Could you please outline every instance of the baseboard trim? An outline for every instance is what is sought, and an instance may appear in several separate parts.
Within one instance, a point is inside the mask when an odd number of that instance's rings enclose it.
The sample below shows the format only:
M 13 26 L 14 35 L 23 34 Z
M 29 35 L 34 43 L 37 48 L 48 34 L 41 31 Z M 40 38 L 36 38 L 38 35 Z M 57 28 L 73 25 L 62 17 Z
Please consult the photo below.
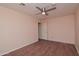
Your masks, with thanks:
M 8 51 L 4 53 L 0 54 L 0 56 L 2 56 L 9 53 L 19 49 L 25 47 L 23 46 L 27 46 L 34 43 L 38 41 L 39 40 L 37 40 L 33 42 L 25 45 L 23 45 L 19 47 Z
M 76 45 L 73 43 L 66 42 L 58 41 L 52 40 L 40 39 L 41 40 L 51 41 L 63 43 L 67 44 Z

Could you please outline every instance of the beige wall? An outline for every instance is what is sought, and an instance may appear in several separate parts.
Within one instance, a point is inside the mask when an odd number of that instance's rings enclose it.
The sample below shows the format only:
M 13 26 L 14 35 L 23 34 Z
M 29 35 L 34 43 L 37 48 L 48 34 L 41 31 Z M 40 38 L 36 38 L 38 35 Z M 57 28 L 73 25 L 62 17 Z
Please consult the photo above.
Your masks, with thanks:
M 6 8 L 2 7 L 0 7 L 0 55 L 4 54 L 11 51 L 22 47 L 29 44 L 36 42 L 38 39 L 38 24 L 37 19 L 34 18 L 19 12 Z
M 75 16 L 71 14 L 71 15 L 64 16 L 55 18 L 47 19 L 48 29 L 48 40 L 56 41 L 61 42 L 69 43 L 74 44 L 75 42 L 75 25 L 74 24 Z
M 76 24 L 75 22 L 76 26 L 76 42 L 75 40 L 76 47 L 78 51 L 79 54 L 79 7 L 76 12 Z

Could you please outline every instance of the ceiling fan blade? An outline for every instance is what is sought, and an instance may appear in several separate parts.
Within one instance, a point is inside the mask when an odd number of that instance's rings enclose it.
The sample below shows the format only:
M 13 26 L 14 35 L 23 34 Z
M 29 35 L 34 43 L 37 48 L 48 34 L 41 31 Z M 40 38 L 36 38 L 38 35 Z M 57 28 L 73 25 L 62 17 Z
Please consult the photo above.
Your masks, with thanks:
M 42 12 L 35 14 L 37 15 L 42 14 L 40 13 Z
M 36 8 L 42 12 L 43 10 L 41 8 L 37 7 Z
M 51 11 L 57 8 L 56 7 L 46 10 L 46 12 Z
M 48 13 L 44 14 L 47 16 L 48 16 Z

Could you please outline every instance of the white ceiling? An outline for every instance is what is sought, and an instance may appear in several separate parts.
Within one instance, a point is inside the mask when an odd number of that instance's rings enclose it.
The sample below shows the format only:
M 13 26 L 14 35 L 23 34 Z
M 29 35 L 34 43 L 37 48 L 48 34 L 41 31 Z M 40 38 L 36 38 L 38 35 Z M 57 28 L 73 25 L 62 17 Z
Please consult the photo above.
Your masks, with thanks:
M 57 17 L 70 14 L 75 13 L 75 11 L 77 8 L 79 4 L 77 3 L 56 3 L 56 9 L 48 12 L 48 16 L 40 15 L 42 14 L 36 15 L 36 14 L 40 12 L 38 9 L 36 9 L 37 6 L 41 8 L 46 7 L 48 9 L 53 7 L 53 4 L 51 3 L 26 3 L 26 6 L 22 6 L 18 4 L 20 3 L 0 3 L 0 6 L 2 6 L 16 10 L 27 14 L 37 18 L 40 19 L 48 18 L 53 17 Z

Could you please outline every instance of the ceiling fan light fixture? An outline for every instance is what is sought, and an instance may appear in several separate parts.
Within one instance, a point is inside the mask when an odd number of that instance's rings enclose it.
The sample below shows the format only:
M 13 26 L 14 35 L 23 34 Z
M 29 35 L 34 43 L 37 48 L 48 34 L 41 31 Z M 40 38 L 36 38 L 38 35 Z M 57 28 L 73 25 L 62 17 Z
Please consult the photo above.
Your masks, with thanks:
M 47 13 L 43 12 L 42 11 L 42 15 L 45 15 Z

